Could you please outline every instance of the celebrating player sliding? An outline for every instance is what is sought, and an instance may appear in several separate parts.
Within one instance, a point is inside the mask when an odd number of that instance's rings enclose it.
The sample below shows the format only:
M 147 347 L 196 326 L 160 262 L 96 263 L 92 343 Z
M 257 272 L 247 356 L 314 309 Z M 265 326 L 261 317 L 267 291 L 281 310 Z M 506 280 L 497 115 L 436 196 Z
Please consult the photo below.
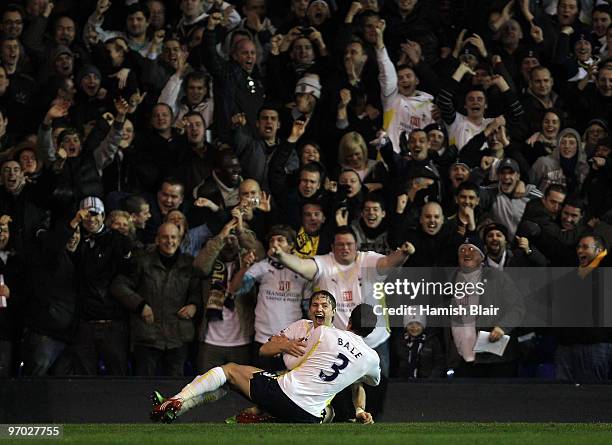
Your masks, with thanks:
M 380 378 L 379 358 L 375 351 L 366 345 L 362 339 L 372 332 L 377 321 L 371 306 L 362 303 L 352 311 L 346 331 L 326 326 L 317 326 L 306 341 L 304 355 L 300 357 L 285 356 L 285 362 L 291 371 L 279 376 L 254 367 L 229 363 L 220 367 L 216 367 L 197 377 L 175 396 L 156 405 L 151 414 L 152 420 L 170 422 L 188 410 L 204 402 L 217 400 L 223 393 L 221 387 L 228 382 L 268 413 L 284 422 L 305 423 L 321 423 L 326 405 L 336 394 L 353 383 L 363 383 L 374 386 L 378 385 Z M 356 406 L 356 419 L 363 423 L 372 423 L 371 415 L 364 410 L 364 406 Z

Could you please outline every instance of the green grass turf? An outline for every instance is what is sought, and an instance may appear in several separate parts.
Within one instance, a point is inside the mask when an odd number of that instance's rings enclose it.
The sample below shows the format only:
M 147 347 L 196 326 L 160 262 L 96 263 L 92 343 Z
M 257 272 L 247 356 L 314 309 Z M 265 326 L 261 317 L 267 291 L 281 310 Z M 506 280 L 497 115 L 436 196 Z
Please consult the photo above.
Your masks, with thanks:
M 493 445 L 561 445 L 565 444 L 612 445 L 612 424 L 563 424 L 491 423 L 414 423 L 362 425 L 346 424 L 318 425 L 291 425 L 269 424 L 245 425 L 203 424 L 153 424 L 101 424 L 65 425 L 63 439 L 27 439 L 19 440 L 11 439 L 12 443 L 71 444 L 132 444 L 136 445 L 171 444 L 187 445 L 191 444 L 272 445 L 319 445 L 323 444 L 344 445 L 373 445 L 377 444 L 428 445 Z M 0 443 L 9 443 L 5 440 L 0 439 Z

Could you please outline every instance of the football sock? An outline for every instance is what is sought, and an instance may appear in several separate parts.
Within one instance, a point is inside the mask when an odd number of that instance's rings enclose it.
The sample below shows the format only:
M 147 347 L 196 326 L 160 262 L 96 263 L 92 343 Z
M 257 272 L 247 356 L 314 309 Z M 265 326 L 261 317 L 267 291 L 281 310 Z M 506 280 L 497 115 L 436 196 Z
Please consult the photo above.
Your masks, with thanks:
M 214 391 L 222 386 L 226 383 L 226 375 L 221 367 L 214 367 L 204 374 L 197 376 L 193 381 L 185 386 L 174 398 L 180 398 L 183 402 L 200 395 Z
M 223 397 L 227 394 L 227 390 L 222 387 L 210 392 L 201 394 L 186 400 L 182 404 L 181 409 L 177 412 L 177 416 L 181 416 L 191 409 L 205 403 L 211 403 L 218 400 Z

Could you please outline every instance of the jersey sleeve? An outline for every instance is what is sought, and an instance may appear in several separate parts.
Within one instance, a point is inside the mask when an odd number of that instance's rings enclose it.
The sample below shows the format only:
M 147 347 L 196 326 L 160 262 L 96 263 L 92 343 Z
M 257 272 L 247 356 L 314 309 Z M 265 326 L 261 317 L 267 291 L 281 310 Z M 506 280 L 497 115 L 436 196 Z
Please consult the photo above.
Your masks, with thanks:
M 321 276 L 325 276 L 329 274 L 330 268 L 329 254 L 327 255 L 316 255 L 311 259 L 314 260 L 317 267 L 317 271 L 313 281 L 315 282 L 321 278 Z
M 309 320 L 302 319 L 294 322 L 279 332 L 277 335 L 283 335 L 292 340 L 293 340 L 305 337 L 309 330 L 308 328 Z
M 268 259 L 263 260 L 258 262 L 252 265 L 246 272 L 245 276 L 248 275 L 252 278 L 257 282 L 260 282 L 263 275 L 267 272 L 268 268 Z
M 379 360 L 375 360 L 367 374 L 357 381 L 367 385 L 372 386 L 377 386 L 380 382 L 381 376 L 381 372 L 379 364 Z
M 361 265 L 362 268 L 366 267 L 367 268 L 376 268 L 379 259 L 383 258 L 386 256 L 372 251 L 362 252 L 363 257 Z

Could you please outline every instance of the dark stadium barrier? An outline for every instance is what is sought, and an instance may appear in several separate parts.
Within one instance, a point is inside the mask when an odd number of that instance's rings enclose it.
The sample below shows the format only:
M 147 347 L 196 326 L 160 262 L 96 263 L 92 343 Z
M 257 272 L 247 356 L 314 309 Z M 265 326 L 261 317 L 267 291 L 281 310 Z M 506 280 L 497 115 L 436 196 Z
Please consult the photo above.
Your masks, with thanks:
M 383 417 L 376 420 L 391 422 L 470 421 L 491 422 L 612 422 L 612 384 L 577 385 L 565 383 L 517 380 L 501 382 L 454 379 L 450 381 L 428 382 L 393 381 L 389 384 Z M 147 422 L 150 405 L 148 397 L 154 388 L 165 394 L 175 394 L 188 380 L 184 379 L 96 378 L 59 378 L 29 379 L 24 378 L 13 380 L 0 380 L 0 423 L 134 423 Z M 197 408 L 180 418 L 180 422 L 221 422 L 251 404 L 244 398 L 231 391 L 228 396 L 217 402 Z

